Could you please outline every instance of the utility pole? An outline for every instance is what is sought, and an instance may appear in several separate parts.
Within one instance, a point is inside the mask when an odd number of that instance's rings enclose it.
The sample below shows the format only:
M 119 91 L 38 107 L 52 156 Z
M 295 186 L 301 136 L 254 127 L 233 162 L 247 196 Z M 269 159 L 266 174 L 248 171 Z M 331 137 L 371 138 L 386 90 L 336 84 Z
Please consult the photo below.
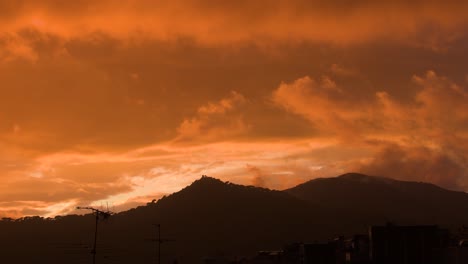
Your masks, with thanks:
M 109 211 L 104 211 L 96 209 L 92 207 L 77 207 L 77 209 L 82 210 L 91 210 L 95 216 L 95 226 L 94 241 L 93 248 L 91 252 L 91 253 L 93 256 L 93 262 L 91 263 L 95 264 L 96 262 L 96 252 L 97 240 L 98 228 L 98 224 L 100 216 L 101 216 L 105 219 L 106 219 L 112 215 L 113 213 Z

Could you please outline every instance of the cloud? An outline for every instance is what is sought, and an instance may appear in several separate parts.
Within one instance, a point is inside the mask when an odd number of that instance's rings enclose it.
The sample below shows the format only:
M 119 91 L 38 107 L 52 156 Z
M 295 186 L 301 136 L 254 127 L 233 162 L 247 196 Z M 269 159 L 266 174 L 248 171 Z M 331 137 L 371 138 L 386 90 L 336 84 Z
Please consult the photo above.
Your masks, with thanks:
M 198 108 L 196 116 L 183 121 L 177 129 L 178 135 L 175 140 L 177 142 L 183 141 L 187 142 L 188 141 L 200 143 L 207 141 L 229 139 L 246 133 L 249 129 L 249 125 L 245 123 L 242 113 L 239 111 L 241 106 L 247 103 L 247 101 L 244 96 L 234 91 L 233 90 L 229 96 L 214 103 L 209 103 Z
M 355 167 L 359 171 L 372 175 L 376 175 L 410 181 L 429 182 L 443 187 L 448 189 L 457 190 L 466 190 L 468 179 L 467 168 L 466 163 L 461 163 L 455 158 L 443 152 L 423 146 L 402 146 L 393 144 L 384 147 L 370 160 L 362 164 Z
M 431 182 L 452 189 L 465 189 L 467 182 L 466 168 L 467 150 L 468 96 L 467 90 L 445 77 L 437 75 L 434 71 L 429 71 L 423 76 L 413 76 L 413 82 L 419 87 L 414 96 L 409 102 L 398 101 L 386 91 L 376 92 L 374 98 L 367 102 L 357 102 L 347 89 L 339 89 L 334 85 L 326 85 L 332 81 L 318 82 L 308 77 L 301 78 L 291 83 L 283 83 L 272 93 L 272 99 L 277 105 L 290 112 L 302 116 L 308 120 L 324 134 L 346 139 L 346 144 L 356 144 L 359 148 L 373 141 L 388 145 L 369 159 L 370 163 L 356 167 L 358 171 L 401 179 Z M 351 165 L 350 170 L 357 170 Z M 352 137 L 354 143 L 349 143 Z
M 2 192 L 1 199 L 4 201 L 34 201 L 38 200 L 51 203 L 53 202 L 80 201 L 87 203 L 97 200 L 104 199 L 113 194 L 130 191 L 132 186 L 123 182 L 98 184 L 94 183 L 90 184 L 85 184 L 78 181 L 71 181 L 59 178 L 46 178 L 44 179 L 25 178 L 9 181 L 8 186 L 2 185 Z
M 232 110 L 242 104 L 246 102 L 246 100 L 243 95 L 240 94 L 234 91 L 232 91 L 229 97 L 221 99 L 219 102 L 214 103 L 210 103 L 204 106 L 202 106 L 198 109 L 198 113 L 203 115 L 220 114 L 224 114 L 227 112 Z
M 246 169 L 249 173 L 253 175 L 252 178 L 251 183 L 253 186 L 262 187 L 266 187 L 265 180 L 268 176 L 263 173 L 260 168 L 247 164 L 246 165 Z
M 307 119 L 324 135 L 335 136 L 343 136 L 362 129 L 366 129 L 373 125 L 371 119 L 371 107 L 372 102 L 367 103 L 362 99 L 352 94 L 352 91 L 342 89 L 332 80 L 328 77 L 323 77 L 319 82 L 307 76 L 298 79 L 291 83 L 283 83 L 272 93 L 272 99 L 274 103 L 288 111 L 302 116 Z
M 262 120 L 270 115 L 247 116 L 254 99 L 248 98 L 239 92 L 229 92 L 225 95 L 196 106 L 187 108 L 188 117 L 179 122 L 171 139 L 137 147 L 132 147 L 117 151 L 113 148 L 96 145 L 82 146 L 74 150 L 69 149 L 51 152 L 34 150 L 26 151 L 15 139 L 36 138 L 28 125 L 19 125 L 16 121 L 5 127 L 3 147 L 0 151 L 2 178 L 2 194 L 4 213 L 13 216 L 39 209 L 45 215 L 71 212 L 76 205 L 99 204 L 107 201 L 121 208 L 149 202 L 144 199 L 179 190 L 201 175 L 207 175 L 242 184 L 253 184 L 275 189 L 284 189 L 309 179 L 336 175 L 352 170 L 402 179 L 428 181 L 453 189 L 466 189 L 466 176 L 463 172 L 467 157 L 465 88 L 447 78 L 430 71 L 423 75 L 415 75 L 409 83 L 416 87 L 410 100 L 402 100 L 390 91 L 378 91 L 368 96 L 357 94 L 338 79 L 323 76 L 317 80 L 307 77 L 279 85 L 269 96 L 276 105 L 272 111 L 285 110 L 287 118 L 299 118 L 315 128 L 311 134 L 297 138 L 263 138 L 246 140 L 247 136 L 258 128 L 257 120 Z M 285 124 L 278 112 L 270 129 Z M 267 111 L 270 106 L 266 101 L 258 110 Z
M 374 2 L 366 1 L 356 1 L 350 4 L 345 1 L 330 2 L 321 0 L 311 1 L 275 1 L 267 5 L 248 1 L 238 1 L 234 3 L 216 3 L 207 0 L 181 1 L 120 1 L 118 5 L 111 1 L 74 1 L 77 3 L 65 5 L 53 0 L 39 2 L 31 1 L 20 1 L 16 4 L 3 4 L 0 19 L 7 29 L 14 30 L 26 27 L 34 27 L 41 30 L 53 32 L 70 38 L 91 32 L 107 32 L 119 38 L 137 37 L 170 40 L 181 38 L 191 38 L 202 44 L 263 43 L 282 42 L 320 41 L 338 44 L 359 43 L 377 40 L 388 40 L 415 43 L 437 47 L 462 33 L 467 21 L 464 15 L 468 6 L 458 1 L 385 1 Z
M 304 117 L 324 133 L 341 136 L 354 131 L 357 135 L 406 136 L 400 131 L 413 131 L 414 137 L 420 131 L 422 136 L 438 134 L 442 137 L 461 133 L 456 129 L 465 128 L 468 120 L 468 113 L 465 101 L 468 100 L 468 94 L 464 88 L 443 77 L 438 76 L 435 72 L 429 70 L 424 77 L 414 76 L 413 80 L 419 87 L 418 91 L 410 102 L 402 102 L 395 99 L 387 91 L 377 91 L 373 97 L 365 98 L 356 96 L 352 90 L 340 87 L 332 80 L 327 77 L 318 82 L 308 76 L 298 79 L 291 83 L 283 83 L 272 93 L 272 99 L 274 103 L 290 112 Z
M 331 65 L 330 70 L 332 73 L 338 76 L 345 76 L 345 77 L 349 76 L 353 76 L 358 74 L 359 73 L 355 70 L 347 67 L 344 67 L 341 65 L 335 63 Z
M 38 54 L 30 44 L 24 39 L 20 37 L 15 36 L 11 37 L 5 37 L 0 40 L 0 48 L 1 46 L 0 55 L 0 62 L 8 62 L 17 59 L 21 59 L 32 62 L 36 62 L 38 58 Z
M 457 130 L 461 129 L 463 130 L 467 128 L 468 116 L 468 107 L 466 103 L 468 99 L 468 89 L 453 82 L 447 78 L 442 76 L 438 76 L 434 71 L 428 71 L 425 77 L 414 76 L 413 78 L 414 82 L 423 88 L 416 96 L 416 102 L 421 105 L 416 109 L 418 116 L 422 117 L 424 124 L 421 124 L 429 129 L 434 129 L 436 133 L 447 132 L 450 134 L 457 133 Z

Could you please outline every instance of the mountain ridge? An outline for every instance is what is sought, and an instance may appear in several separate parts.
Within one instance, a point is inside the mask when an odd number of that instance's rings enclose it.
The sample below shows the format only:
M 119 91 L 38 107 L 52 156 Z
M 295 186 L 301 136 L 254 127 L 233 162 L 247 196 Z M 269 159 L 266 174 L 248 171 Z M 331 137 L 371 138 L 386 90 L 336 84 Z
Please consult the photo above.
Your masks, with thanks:
M 406 225 L 438 224 L 453 230 L 468 222 L 468 194 L 443 189 L 434 185 L 400 181 L 355 173 L 349 173 L 332 178 L 315 179 L 282 191 L 236 184 L 205 176 L 182 189 L 155 202 L 113 215 L 109 219 L 100 222 L 98 243 L 101 247 L 98 254 L 99 262 L 106 262 L 106 257 L 116 263 L 149 263 L 154 256 L 154 246 L 155 224 L 161 224 L 162 238 L 176 242 L 164 244 L 163 263 L 172 261 L 171 256 L 184 263 L 199 263 L 204 256 L 232 256 L 253 255 L 257 250 L 278 249 L 287 244 L 298 242 L 326 241 L 337 236 L 365 233 L 370 225 L 380 225 L 390 222 Z M 68 251 L 54 245 L 58 244 L 77 245 L 92 245 L 95 222 L 92 215 L 70 215 L 51 219 L 31 218 L 20 221 L 0 221 L 0 232 L 9 236 L 0 237 L 0 243 L 5 253 L 4 259 L 16 263 L 31 263 L 36 259 L 41 259 L 45 263 L 72 263 Z M 82 259 L 88 256 L 89 251 L 73 248 Z M 19 255 L 13 252 L 23 252 L 25 243 L 32 252 Z M 44 240 L 55 241 L 53 245 L 45 244 Z M 111 253 L 105 253 L 107 247 Z

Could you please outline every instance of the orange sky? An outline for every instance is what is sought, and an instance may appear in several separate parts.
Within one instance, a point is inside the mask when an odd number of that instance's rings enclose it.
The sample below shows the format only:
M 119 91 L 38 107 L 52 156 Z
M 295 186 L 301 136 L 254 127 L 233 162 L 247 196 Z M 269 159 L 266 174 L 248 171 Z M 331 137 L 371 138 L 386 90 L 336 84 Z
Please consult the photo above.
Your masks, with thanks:
M 450 189 L 468 191 L 468 56 L 466 49 L 468 42 L 468 4 L 460 1 L 272 1 L 267 4 L 261 1 L 130 1 L 69 1 L 46 0 L 42 1 L 0 1 L 0 216 L 52 215 L 70 213 L 76 205 L 99 205 L 107 201 L 120 211 L 178 190 L 204 174 L 237 183 L 282 189 L 306 180 L 353 171 L 402 179 L 431 182 Z

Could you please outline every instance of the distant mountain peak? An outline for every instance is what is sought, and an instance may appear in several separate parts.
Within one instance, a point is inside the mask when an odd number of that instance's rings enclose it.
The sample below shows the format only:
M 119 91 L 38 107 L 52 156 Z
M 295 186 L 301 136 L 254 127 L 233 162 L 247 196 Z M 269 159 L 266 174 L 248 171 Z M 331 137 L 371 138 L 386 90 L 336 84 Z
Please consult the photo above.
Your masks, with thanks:
M 373 182 L 377 181 L 389 183 L 396 181 L 394 180 L 389 178 L 377 176 L 372 176 L 363 174 L 361 173 L 351 172 L 335 177 L 338 179 L 342 179 L 361 182 L 366 182 L 373 181 Z
M 206 175 L 202 175 L 202 177 L 196 180 L 190 185 L 185 188 L 186 189 L 192 189 L 193 187 L 198 188 L 220 189 L 222 188 L 237 189 L 250 189 L 265 190 L 270 191 L 269 189 L 260 187 L 243 185 L 234 183 L 227 181 L 223 181 L 217 178 L 211 177 Z
M 219 179 L 205 175 L 202 175 L 202 177 L 196 180 L 191 184 L 194 185 L 224 185 L 227 184 Z
M 373 176 L 369 176 L 361 173 L 354 172 L 350 172 L 348 173 L 343 174 L 337 177 L 340 178 L 355 179 L 359 179 L 366 178 L 368 177 L 372 177 Z
M 219 179 L 205 175 L 202 176 L 202 177 L 196 180 L 189 185 L 182 189 L 186 191 L 191 190 L 206 191 L 221 190 L 233 185 L 228 182 L 225 182 Z

